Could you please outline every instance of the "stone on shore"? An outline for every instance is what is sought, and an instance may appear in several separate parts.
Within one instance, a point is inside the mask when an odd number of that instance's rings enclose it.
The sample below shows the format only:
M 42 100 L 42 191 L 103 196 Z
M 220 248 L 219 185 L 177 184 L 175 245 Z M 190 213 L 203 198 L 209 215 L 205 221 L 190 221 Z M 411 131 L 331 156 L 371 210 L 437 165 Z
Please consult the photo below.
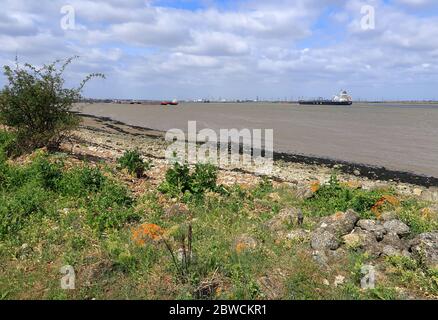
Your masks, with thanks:
M 340 243 L 337 237 L 332 233 L 328 231 L 320 230 L 316 230 L 318 231 L 314 232 L 311 238 L 311 247 L 316 250 L 335 250 L 339 248 L 340 244 Z
M 301 209 L 293 208 L 284 208 L 280 212 L 267 222 L 267 226 L 271 231 L 276 232 L 284 230 L 289 226 L 298 225 L 300 221 L 302 221 L 303 217 L 303 213 L 302 213 Z
M 391 220 L 384 223 L 383 226 L 386 229 L 387 233 L 394 233 L 401 237 L 403 237 L 409 235 L 410 231 L 410 228 L 404 223 L 398 220 Z
M 374 233 L 378 241 L 384 240 L 383 239 L 384 235 L 388 232 L 387 231 L 379 221 L 368 219 L 363 219 L 365 220 L 360 220 L 357 224 L 358 227 L 364 230 Z
M 434 268 L 438 268 L 438 230 L 433 232 L 425 233 L 419 235 L 413 239 L 410 243 L 410 248 L 414 257 L 424 262 L 429 267 Z
M 377 240 L 374 232 L 361 229 L 362 228 L 355 228 L 353 232 L 343 237 L 343 240 L 347 247 L 351 249 L 361 249 L 370 255 L 374 257 L 379 257 L 382 251 L 381 246 Z
M 323 218 L 316 229 L 325 230 L 330 232 L 338 236 L 342 236 L 346 234 L 351 232 L 354 228 L 359 218 L 358 214 L 352 210 L 347 210 L 345 213 L 339 212 L 333 215 Z

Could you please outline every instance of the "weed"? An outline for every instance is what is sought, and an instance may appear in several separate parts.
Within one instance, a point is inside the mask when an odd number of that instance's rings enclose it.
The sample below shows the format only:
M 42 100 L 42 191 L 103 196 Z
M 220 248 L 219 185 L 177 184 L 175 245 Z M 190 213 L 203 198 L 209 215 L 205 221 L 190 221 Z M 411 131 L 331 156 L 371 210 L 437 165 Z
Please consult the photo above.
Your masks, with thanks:
M 393 280 L 411 288 L 411 289 L 437 296 L 438 294 L 438 274 L 437 270 L 428 268 L 419 261 L 417 261 L 408 257 L 400 256 L 392 256 L 386 258 L 386 264 L 392 267 L 388 270 L 392 274 Z
M 118 159 L 119 168 L 123 169 L 127 169 L 130 174 L 134 175 L 138 178 L 141 178 L 146 170 L 148 170 L 152 167 L 150 162 L 145 162 L 142 158 L 140 153 L 138 149 L 126 151 L 122 157 Z
M 218 187 L 216 186 L 217 174 L 217 168 L 210 164 L 196 164 L 193 173 L 190 173 L 189 165 L 185 164 L 183 165 L 177 162 L 175 162 L 172 168 L 168 169 L 166 173 L 165 181 L 160 185 L 159 190 L 163 193 L 168 194 L 173 197 L 183 196 L 189 194 L 185 198 L 187 201 L 191 196 L 202 197 L 206 191 L 216 191 Z

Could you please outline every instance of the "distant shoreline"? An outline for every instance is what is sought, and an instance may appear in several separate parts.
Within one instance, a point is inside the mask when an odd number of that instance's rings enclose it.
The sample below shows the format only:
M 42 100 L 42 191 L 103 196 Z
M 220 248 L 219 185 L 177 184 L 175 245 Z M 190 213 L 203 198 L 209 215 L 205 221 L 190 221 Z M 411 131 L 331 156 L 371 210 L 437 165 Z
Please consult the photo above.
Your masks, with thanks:
M 201 104 L 208 103 L 279 103 L 298 104 L 299 100 L 250 100 L 246 99 L 215 100 L 197 101 L 191 100 L 183 99 L 178 101 L 181 103 L 197 103 Z M 165 101 L 166 99 L 159 100 L 137 99 L 86 99 L 79 102 L 80 103 L 106 103 L 129 104 L 134 104 L 138 103 L 148 105 L 160 105 L 162 101 Z M 425 104 L 434 104 L 438 105 L 438 101 L 430 100 L 412 100 L 414 101 L 406 100 L 392 100 L 376 101 L 356 100 L 352 103 L 377 104 L 416 104 L 420 105 Z

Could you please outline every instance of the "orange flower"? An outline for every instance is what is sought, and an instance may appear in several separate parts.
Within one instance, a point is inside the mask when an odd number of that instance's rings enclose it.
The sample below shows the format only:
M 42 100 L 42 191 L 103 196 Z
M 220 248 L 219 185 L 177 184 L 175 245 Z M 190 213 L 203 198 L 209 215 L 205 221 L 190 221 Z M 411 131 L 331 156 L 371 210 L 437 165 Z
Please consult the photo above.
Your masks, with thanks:
M 396 197 L 389 195 L 384 195 L 383 197 L 379 199 L 371 209 L 372 213 L 373 212 L 379 219 L 381 215 L 380 213 L 380 209 L 387 203 L 391 204 L 393 206 L 397 206 L 401 203 L 400 202 Z
M 311 191 L 315 193 L 316 192 L 320 189 L 320 182 L 316 180 L 317 181 L 313 181 L 310 183 L 310 187 Z
M 164 233 L 164 231 L 162 228 L 155 224 L 142 224 L 137 228 L 132 231 L 132 233 L 133 241 L 137 244 L 141 246 L 145 245 L 148 240 L 156 241 L 160 241 L 161 240 Z
M 236 252 L 240 254 L 241 253 L 247 249 L 247 247 L 245 243 L 239 242 L 238 244 L 237 242 L 236 248 Z

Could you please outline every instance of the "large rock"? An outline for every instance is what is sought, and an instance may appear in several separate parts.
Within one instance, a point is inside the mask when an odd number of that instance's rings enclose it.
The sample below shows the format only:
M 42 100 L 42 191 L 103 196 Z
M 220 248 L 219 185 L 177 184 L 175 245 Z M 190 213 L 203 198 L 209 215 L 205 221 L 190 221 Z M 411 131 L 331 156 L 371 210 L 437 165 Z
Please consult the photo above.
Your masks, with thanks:
M 344 243 L 346 244 L 347 248 L 354 249 L 361 249 L 370 255 L 374 257 L 379 257 L 382 251 L 382 245 L 378 242 L 374 232 L 361 229 L 362 228 L 355 228 L 353 232 L 347 235 L 342 238 Z
M 389 220 L 391 221 L 387 221 L 382 225 L 386 229 L 387 233 L 392 233 L 396 234 L 401 237 L 407 236 L 410 232 L 410 228 L 404 223 L 398 220 Z
M 308 241 L 309 237 L 309 232 L 302 229 L 299 229 L 288 232 L 289 233 L 285 234 L 285 238 L 289 240 L 296 241 L 300 241 L 298 242 L 304 241 Z
M 390 256 L 399 255 L 410 256 L 410 253 L 408 251 L 409 247 L 405 240 L 401 239 L 400 238 L 396 233 L 389 233 L 384 236 L 384 237 L 381 243 L 383 247 L 382 251 L 383 255 Z
M 311 245 L 313 249 L 318 250 L 335 250 L 340 247 L 340 243 L 337 236 L 336 236 L 332 233 L 326 230 L 317 230 L 312 234 L 311 241 Z
M 274 232 L 283 230 L 287 229 L 288 226 L 293 225 L 299 224 L 302 220 L 303 218 L 303 214 L 301 210 L 296 208 L 286 208 L 284 209 L 283 209 L 275 216 L 270 220 L 266 224 L 269 229 Z
M 313 197 L 315 193 L 309 186 L 301 186 L 303 187 L 298 187 L 296 194 L 297 198 L 304 200 L 309 199 Z
M 368 220 L 360 220 L 357 224 L 357 226 L 364 230 L 371 232 L 375 235 L 377 240 L 379 241 L 383 240 L 384 235 L 388 232 L 387 231 L 379 221 L 367 219 Z
M 328 217 L 323 218 L 318 225 L 311 238 L 311 245 L 313 249 L 318 250 L 336 250 L 340 245 L 340 237 L 351 232 L 354 228 L 356 223 L 359 219 L 358 215 L 353 210 L 349 210 L 344 213 L 340 212 Z
M 428 266 L 434 268 L 438 268 L 438 233 L 436 230 L 435 232 L 425 233 L 419 235 L 410 242 L 411 250 L 415 258 L 423 260 Z
M 355 227 L 356 223 L 359 219 L 358 214 L 352 210 L 347 210 L 345 213 L 339 212 L 331 216 L 323 218 L 319 224 L 316 230 L 322 230 L 327 231 L 333 234 L 338 236 L 342 236 L 351 232 Z

